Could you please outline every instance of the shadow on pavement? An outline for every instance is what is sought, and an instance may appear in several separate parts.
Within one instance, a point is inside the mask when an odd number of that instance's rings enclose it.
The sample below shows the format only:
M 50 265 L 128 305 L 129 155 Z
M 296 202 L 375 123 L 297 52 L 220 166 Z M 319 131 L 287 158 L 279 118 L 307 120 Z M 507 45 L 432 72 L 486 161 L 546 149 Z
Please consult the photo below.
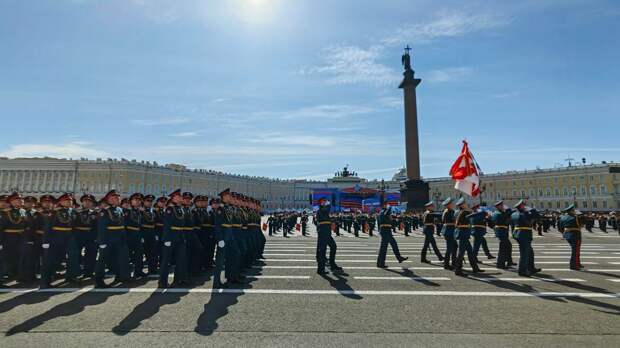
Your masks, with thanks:
M 354 289 L 349 285 L 346 276 L 349 275 L 345 273 L 333 272 L 335 279 L 327 275 L 321 275 L 321 277 L 328 281 L 330 285 L 335 289 L 339 291 L 342 296 L 352 299 L 359 300 L 363 299 L 363 297 L 357 294 L 353 293 Z
M 411 269 L 407 268 L 403 268 L 403 271 L 401 272 L 395 270 L 387 269 L 386 270 L 393 273 L 400 275 L 406 278 L 413 278 L 418 277 Z M 418 279 L 411 279 L 413 280 L 428 286 L 432 286 L 437 287 L 441 285 L 439 284 L 434 282 L 426 279 L 420 278 L 416 278 Z

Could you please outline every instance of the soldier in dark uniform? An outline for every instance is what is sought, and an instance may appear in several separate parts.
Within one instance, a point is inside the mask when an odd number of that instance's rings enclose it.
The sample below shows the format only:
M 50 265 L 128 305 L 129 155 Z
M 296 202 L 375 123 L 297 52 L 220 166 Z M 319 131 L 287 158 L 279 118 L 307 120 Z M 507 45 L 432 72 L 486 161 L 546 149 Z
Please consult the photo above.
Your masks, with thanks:
M 59 267 L 64 257 L 67 256 L 67 269 L 65 275 L 65 281 L 69 283 L 77 283 L 77 277 L 79 274 L 79 258 L 77 242 L 74 233 L 74 226 L 76 215 L 73 205 L 73 195 L 69 193 L 65 193 L 59 197 L 57 201 L 59 206 L 52 214 L 44 235 L 42 246 L 46 251 L 44 258 L 41 276 L 41 283 L 40 287 L 43 289 L 50 287 L 53 275 Z
M 125 216 L 120 205 L 120 198 L 118 194 L 115 190 L 110 190 L 103 198 L 105 208 L 100 210 L 97 225 L 97 242 L 99 247 L 97 260 L 95 268 L 95 286 L 98 288 L 105 288 L 109 286 L 104 281 L 106 267 L 110 268 L 115 274 L 115 279 L 113 284 L 130 281 L 129 254 L 127 243 L 127 233 L 125 223 Z
M 182 205 L 183 198 L 179 189 L 171 193 L 163 217 L 163 223 L 164 223 L 162 235 L 163 248 L 160 269 L 160 275 L 158 285 L 161 288 L 169 288 L 168 280 L 170 265 L 174 258 L 175 268 L 173 286 L 188 286 L 189 284 L 186 233 L 187 223 L 186 213 Z
M 575 207 L 573 203 L 563 211 L 565 213 L 560 217 L 559 228 L 563 234 L 563 238 L 568 242 L 571 248 L 571 254 L 569 266 L 571 270 L 581 270 L 583 267 L 580 262 L 581 242 L 582 241 L 581 232 L 580 212 Z
M 368 232 L 370 238 L 371 236 L 372 238 L 376 223 L 376 217 L 374 213 L 370 213 L 368 217 Z
M 360 225 L 360 217 L 359 213 L 356 212 L 353 219 L 353 227 L 354 235 L 355 237 L 359 237 Z
M 233 226 L 236 222 L 236 211 L 233 206 L 232 195 L 229 188 L 219 193 L 222 205 L 221 209 L 222 211 L 221 216 L 222 222 L 221 224 L 223 233 L 225 258 L 225 276 L 227 280 L 227 284 L 237 284 L 242 283 L 240 276 L 240 265 L 241 251 L 239 247 Z
M 144 257 L 142 225 L 142 203 L 143 195 L 140 193 L 134 193 L 129 197 L 130 208 L 124 210 L 126 230 L 127 232 L 127 243 L 129 254 L 129 259 L 133 267 L 133 278 L 136 279 L 145 277 L 144 268 Z
M 534 252 L 532 246 L 532 234 L 533 230 L 532 226 L 534 221 L 539 218 L 538 212 L 534 209 L 527 207 L 524 200 L 520 200 L 514 207 L 515 211 L 511 214 L 511 224 L 513 227 L 513 237 L 519 244 L 519 252 L 520 254 L 518 275 L 528 277 L 541 271 L 541 269 L 534 266 Z
M 53 211 L 53 207 L 56 199 L 50 195 L 44 195 L 40 197 L 40 208 L 30 212 L 30 218 L 29 223 L 33 238 L 33 245 L 31 259 L 25 261 L 24 265 L 26 270 L 35 274 L 40 273 L 42 267 L 43 257 L 43 250 L 42 245 L 43 241 L 43 237 Z
M 157 266 L 157 272 L 160 266 L 163 247 L 162 237 L 163 231 L 163 219 L 166 207 L 167 197 L 162 196 L 157 198 L 154 210 L 155 216 L 155 237 L 154 235 L 155 243 L 155 252 L 154 256 L 156 260 Z
M 467 254 L 469 262 L 472 268 L 472 273 L 478 273 L 483 272 L 478 266 L 473 251 L 472 246 L 470 242 L 471 228 L 469 221 L 471 211 L 467 209 L 464 197 L 455 202 L 458 209 L 455 213 L 455 221 L 456 225 L 455 232 L 455 238 L 458 242 L 458 250 L 457 261 L 455 267 L 455 275 L 464 276 L 462 268 L 465 254 Z
M 487 228 L 486 221 L 487 214 L 483 211 L 479 210 L 480 204 L 477 203 L 472 206 L 472 211 L 476 213 L 480 212 L 481 214 L 472 214 L 472 217 L 470 219 L 471 231 L 474 238 L 473 249 L 473 253 L 474 257 L 478 262 L 478 253 L 481 246 L 488 259 L 495 259 L 495 257 L 491 254 L 485 237 Z
M 0 229 L 0 245 L 2 245 L 3 258 L 6 268 L 6 273 L 9 278 L 19 278 L 19 266 L 21 262 L 21 254 L 20 252 L 23 248 L 22 244 L 24 240 L 23 236 L 26 232 L 28 225 L 28 218 L 25 209 L 22 208 L 23 202 L 22 198 L 18 192 L 13 192 L 6 200 L 10 206 L 3 212 Z
M 385 264 L 388 244 L 392 247 L 393 252 L 399 263 L 401 263 L 409 258 L 401 255 L 397 243 L 392 234 L 392 215 L 391 208 L 387 201 L 383 203 L 383 208 L 379 215 L 379 229 L 381 236 L 381 242 L 377 262 L 377 267 L 382 268 L 387 268 L 387 265 Z
M 496 266 L 501 269 L 506 269 L 517 264 L 512 261 L 512 245 L 509 239 L 509 235 L 510 217 L 512 213 L 512 210 L 505 206 L 503 201 L 501 200 L 495 203 L 496 211 L 491 215 L 491 219 L 495 235 L 499 240 L 499 248 Z
M 603 214 L 601 214 L 598 219 L 599 229 L 601 229 L 604 233 L 608 233 L 607 230 L 607 217 Z
M 454 214 L 452 198 L 448 198 L 442 202 L 444 209 L 441 220 L 442 222 L 442 230 L 441 232 L 445 240 L 446 244 L 446 250 L 444 258 L 444 269 L 453 270 L 457 259 L 457 254 L 458 246 L 456 240 L 454 236 L 455 224 L 455 218 Z
M 214 263 L 215 241 L 213 230 L 213 224 L 209 212 L 212 207 L 207 208 L 208 199 L 207 196 L 197 195 L 194 200 L 195 208 L 193 212 L 196 226 L 201 228 L 197 228 L 198 233 L 198 237 L 202 246 L 203 251 L 202 256 L 202 269 L 207 270 L 212 270 Z
M 97 218 L 98 214 L 95 208 L 96 200 L 94 196 L 90 194 L 85 194 L 80 197 L 81 209 L 76 210 L 76 216 L 74 232 L 77 244 L 78 251 L 78 255 L 82 255 L 83 250 L 85 255 L 81 258 L 81 274 L 83 278 L 89 278 L 93 277 L 97 255 L 97 245 L 96 241 L 97 231 Z
M 303 212 L 301 217 L 300 219 L 301 225 L 302 235 L 305 236 L 309 235 L 308 231 L 307 231 L 308 217 L 306 213 L 307 212 Z
M 215 241 L 217 247 L 215 259 L 215 265 L 213 277 L 213 288 L 222 288 L 226 286 L 221 281 L 221 272 L 223 271 L 226 260 L 226 237 L 223 228 L 223 224 L 229 224 L 229 220 L 223 208 L 220 204 L 221 203 L 219 198 L 213 198 L 210 202 L 211 210 L 209 214 L 211 223 L 213 224 Z
M 37 200 L 34 196 L 26 196 L 24 199 L 24 203 L 23 208 L 26 212 L 27 226 L 22 236 L 22 240 L 20 254 L 20 262 L 18 270 L 19 278 L 20 281 L 27 282 L 36 280 L 36 271 L 38 270 L 39 256 L 41 248 L 41 244 L 36 242 L 38 236 L 36 232 L 37 227 L 36 224 L 37 217 L 39 213 L 35 207 Z
M 440 261 L 444 261 L 443 257 L 437 246 L 436 241 L 434 237 L 435 230 L 436 228 L 435 224 L 435 220 L 439 215 L 433 212 L 434 208 L 434 202 L 429 202 L 425 204 L 426 210 L 423 215 L 423 225 L 424 223 L 423 233 L 425 237 L 423 247 L 421 251 L 421 263 L 431 263 L 426 257 L 429 246 L 431 246 L 434 252 Z
M 157 216 L 155 210 L 152 205 L 155 198 L 153 195 L 145 195 L 143 201 L 143 207 L 141 211 L 141 219 L 142 223 L 141 228 L 141 232 L 143 241 L 143 248 L 147 263 L 149 276 L 157 274 L 158 264 L 157 254 L 158 242 L 156 231 Z
M 337 265 L 335 261 L 337 246 L 331 234 L 331 228 L 332 220 L 330 216 L 330 202 L 324 198 L 319 199 L 319 208 L 316 214 L 315 222 L 317 220 L 317 233 L 318 233 L 316 254 L 317 266 L 317 274 L 322 275 L 329 274 L 325 269 L 327 259 L 326 256 L 326 250 L 329 245 L 330 250 L 329 261 L 331 270 L 335 272 L 338 271 L 342 271 L 342 268 Z

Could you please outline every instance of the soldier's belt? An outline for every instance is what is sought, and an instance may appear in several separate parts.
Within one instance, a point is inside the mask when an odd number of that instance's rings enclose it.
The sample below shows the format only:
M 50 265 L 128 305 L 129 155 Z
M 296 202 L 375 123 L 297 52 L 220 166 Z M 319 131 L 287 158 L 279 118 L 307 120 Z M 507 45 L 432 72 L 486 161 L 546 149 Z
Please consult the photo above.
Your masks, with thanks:
M 36 230 L 35 233 L 40 234 L 44 234 L 44 231 L 42 230 Z
M 233 226 L 230 224 L 222 224 L 222 227 L 229 228 Z
M 435 224 L 433 223 L 426 223 L 423 225 L 428 226 L 435 226 Z
M 155 226 L 159 227 L 163 227 L 163 223 L 156 223 Z
M 515 230 L 531 231 L 534 229 L 531 227 L 515 227 Z
M 455 227 L 460 228 L 468 228 L 471 226 L 467 225 L 458 225 Z
M 51 230 L 55 231 L 64 232 L 69 232 L 73 231 L 73 228 L 67 227 L 61 227 L 55 226 L 51 228 L 53 229 Z
M 156 225 L 148 224 L 143 224 L 142 227 L 145 228 L 154 228 L 155 226 Z
M 260 227 L 260 224 L 250 223 L 252 224 L 248 224 L 248 226 L 259 227 Z
M 127 229 L 133 231 L 140 231 L 140 228 L 138 227 L 131 226 L 127 226 Z
M 379 228 L 380 227 L 383 227 L 392 228 L 392 225 L 390 224 L 380 224 Z
M 120 230 L 124 230 L 126 228 L 123 226 L 108 226 L 107 229 L 110 230 L 116 231 Z
M 496 225 L 493 227 L 498 228 L 503 228 L 507 229 L 509 227 L 506 225 Z
M 488 226 L 484 225 L 472 225 L 472 227 L 486 228 Z
M 239 228 L 243 226 L 240 224 L 232 224 L 232 227 Z
M 4 229 L 4 232 L 9 233 L 22 233 L 26 230 L 22 229 Z
M 249 228 L 245 226 L 242 227 L 243 230 L 247 230 Z
M 194 227 L 184 227 L 183 230 L 188 231 L 193 231 L 194 229 Z
M 454 223 L 445 223 L 442 225 L 447 226 L 456 226 L 456 224 Z
M 565 228 L 564 231 L 567 232 L 565 231 L 570 232 L 581 232 L 581 229 L 579 228 Z
M 202 224 L 202 227 L 213 227 L 213 225 L 211 224 Z
M 91 228 L 89 227 L 75 227 L 76 230 L 81 231 L 91 231 Z
M 318 223 L 321 225 L 327 225 L 325 224 L 331 225 L 332 222 L 328 221 L 323 221 Z
M 171 226 L 171 228 L 170 226 L 171 230 L 177 231 L 181 231 L 185 230 L 185 227 Z

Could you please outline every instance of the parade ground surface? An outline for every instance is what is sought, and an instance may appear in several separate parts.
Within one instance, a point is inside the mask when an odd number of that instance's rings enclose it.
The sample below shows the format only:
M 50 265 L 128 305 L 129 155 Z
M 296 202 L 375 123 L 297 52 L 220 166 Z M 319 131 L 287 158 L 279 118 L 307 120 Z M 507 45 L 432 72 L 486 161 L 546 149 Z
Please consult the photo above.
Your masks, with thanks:
M 264 262 L 246 273 L 249 283 L 224 290 L 213 290 L 210 277 L 196 279 L 193 288 L 158 290 L 156 278 L 136 282 L 135 287 L 93 290 L 92 283 L 84 283 L 82 288 L 57 287 L 46 291 L 20 287 L 2 289 L 0 296 L 0 346 L 5 347 L 20 347 L 44 344 L 48 346 L 166 346 L 291 347 L 389 346 L 534 347 L 619 347 L 620 341 L 620 238 L 615 230 L 606 235 L 597 229 L 594 234 L 584 232 L 582 259 L 586 271 L 568 271 L 569 247 L 555 230 L 534 240 L 536 264 L 544 270 L 534 278 L 519 277 L 514 270 L 500 271 L 481 253 L 485 274 L 463 278 L 443 269 L 439 263 L 420 264 L 420 251 L 423 239 L 419 231 L 408 237 L 396 234 L 402 253 L 411 259 L 399 265 L 393 256 L 388 258 L 389 269 L 377 269 L 375 265 L 380 237 L 356 237 L 346 233 L 335 239 L 338 244 L 337 261 L 347 274 L 320 276 L 316 274 L 315 253 L 316 239 L 313 225 L 310 237 L 268 237 Z M 491 233 L 487 235 L 493 255 L 497 255 L 497 241 Z M 514 242 L 513 256 L 518 260 L 518 248 Z M 438 239 L 440 249 L 444 249 L 443 239 Z

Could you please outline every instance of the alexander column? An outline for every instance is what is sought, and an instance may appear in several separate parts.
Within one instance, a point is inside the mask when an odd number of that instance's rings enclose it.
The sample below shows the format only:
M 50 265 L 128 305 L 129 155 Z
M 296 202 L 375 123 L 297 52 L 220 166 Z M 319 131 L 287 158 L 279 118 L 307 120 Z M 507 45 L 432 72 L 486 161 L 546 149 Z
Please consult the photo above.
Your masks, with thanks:
M 420 169 L 419 143 L 418 134 L 417 111 L 416 89 L 422 80 L 414 77 L 414 72 L 411 67 L 411 59 L 409 53 L 411 49 L 408 45 L 404 53 L 401 58 L 401 62 L 405 70 L 403 79 L 399 86 L 404 92 L 405 143 L 406 147 L 406 163 L 407 179 L 401 189 L 401 200 L 407 202 L 407 210 L 423 210 L 425 203 L 429 201 L 429 184 L 421 180 Z

